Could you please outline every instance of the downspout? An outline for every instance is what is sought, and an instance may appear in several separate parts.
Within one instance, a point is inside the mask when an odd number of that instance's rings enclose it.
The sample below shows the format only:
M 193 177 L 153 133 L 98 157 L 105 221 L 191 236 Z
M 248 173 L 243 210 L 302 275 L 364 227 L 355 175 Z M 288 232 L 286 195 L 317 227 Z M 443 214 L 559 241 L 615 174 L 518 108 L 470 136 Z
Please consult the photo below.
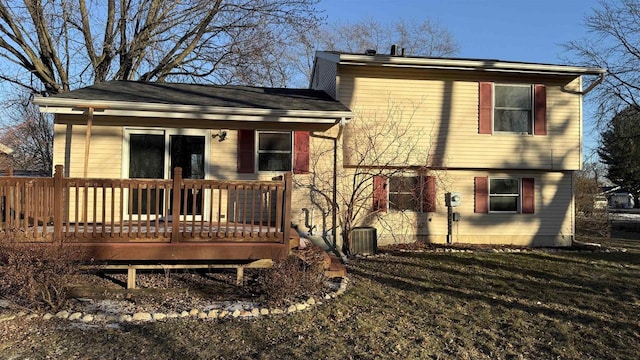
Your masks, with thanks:
M 327 233 L 323 232 L 322 236 L 313 235 L 309 232 L 304 232 L 300 230 L 299 226 L 294 225 L 294 228 L 302 238 L 307 239 L 327 253 L 332 252 L 340 257 L 343 263 L 348 263 L 348 258 L 337 245 L 337 213 L 338 209 L 337 200 L 337 184 L 338 162 L 337 158 L 338 152 L 338 140 L 342 137 L 343 127 L 351 120 L 346 118 L 341 118 L 339 122 L 338 134 L 334 137 L 316 134 L 313 131 L 310 136 L 333 141 L 333 162 L 332 207 L 332 224 L 331 235 L 333 239 L 331 242 L 327 237 Z

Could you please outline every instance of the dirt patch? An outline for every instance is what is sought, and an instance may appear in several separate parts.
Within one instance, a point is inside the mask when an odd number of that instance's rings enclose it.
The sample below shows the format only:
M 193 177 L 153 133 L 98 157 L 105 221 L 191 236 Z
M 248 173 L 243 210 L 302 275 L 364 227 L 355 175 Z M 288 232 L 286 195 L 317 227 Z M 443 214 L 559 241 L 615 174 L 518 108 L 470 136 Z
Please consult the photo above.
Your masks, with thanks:
M 236 275 L 234 270 L 207 270 L 139 271 L 136 277 L 137 283 L 137 289 L 126 289 L 127 274 L 120 272 L 92 271 L 81 274 L 75 277 L 71 286 L 69 307 L 79 311 L 88 312 L 92 311 L 129 313 L 142 312 L 175 312 L 188 311 L 195 308 L 202 309 L 215 307 L 217 303 L 245 302 L 260 303 L 265 301 L 264 296 L 259 293 L 259 288 L 256 282 L 261 270 L 255 269 L 245 270 L 245 286 L 235 286 Z

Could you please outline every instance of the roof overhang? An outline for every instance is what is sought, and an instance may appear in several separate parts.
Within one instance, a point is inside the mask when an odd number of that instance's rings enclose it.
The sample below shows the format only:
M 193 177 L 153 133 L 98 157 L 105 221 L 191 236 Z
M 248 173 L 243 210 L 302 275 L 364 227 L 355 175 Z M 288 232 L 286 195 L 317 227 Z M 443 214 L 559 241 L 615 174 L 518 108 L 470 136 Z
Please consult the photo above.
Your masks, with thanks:
M 35 105 L 39 106 L 41 112 L 45 113 L 79 115 L 85 114 L 89 108 L 94 109 L 93 116 L 126 116 L 148 118 L 191 119 L 208 120 L 241 121 L 247 122 L 268 121 L 298 123 L 331 124 L 353 118 L 354 114 L 350 111 L 333 111 L 289 110 L 254 108 L 204 106 L 175 104 L 130 102 L 122 101 L 103 101 L 47 97 L 36 96 L 32 101 Z
M 371 66 L 406 68 L 417 68 L 447 70 L 473 71 L 542 75 L 563 75 L 567 76 L 600 75 L 606 74 L 607 70 L 602 68 L 583 67 L 575 66 L 543 64 L 484 59 L 429 58 L 425 57 L 411 57 L 384 55 L 349 54 L 318 51 L 315 56 L 342 65 Z

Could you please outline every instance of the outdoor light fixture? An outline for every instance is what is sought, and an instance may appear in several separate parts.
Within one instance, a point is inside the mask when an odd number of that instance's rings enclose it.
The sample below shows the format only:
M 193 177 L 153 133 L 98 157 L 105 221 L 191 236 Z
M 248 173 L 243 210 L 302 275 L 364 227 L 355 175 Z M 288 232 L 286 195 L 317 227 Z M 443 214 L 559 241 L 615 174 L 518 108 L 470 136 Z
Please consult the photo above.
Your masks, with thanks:
M 227 130 L 221 130 L 223 129 L 219 130 L 218 134 L 214 134 L 213 137 L 218 137 L 218 141 L 221 142 L 225 140 L 226 140 L 227 136 Z

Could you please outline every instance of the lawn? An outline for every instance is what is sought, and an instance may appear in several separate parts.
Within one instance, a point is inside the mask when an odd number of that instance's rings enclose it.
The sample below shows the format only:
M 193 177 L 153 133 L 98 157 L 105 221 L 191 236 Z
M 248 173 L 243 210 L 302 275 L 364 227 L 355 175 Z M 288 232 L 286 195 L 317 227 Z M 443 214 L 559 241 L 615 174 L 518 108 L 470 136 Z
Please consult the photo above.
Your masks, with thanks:
M 197 359 L 386 359 L 636 359 L 640 357 L 640 240 L 613 239 L 605 243 L 610 246 L 627 248 L 627 252 L 598 252 L 582 251 L 501 253 L 487 252 L 391 252 L 378 257 L 353 260 L 348 269 L 351 282 L 347 293 L 338 298 L 294 315 L 271 316 L 248 320 L 233 319 L 209 321 L 188 320 L 115 326 L 85 325 L 63 321 L 12 321 L 0 323 L 0 358 L 20 358 Z

